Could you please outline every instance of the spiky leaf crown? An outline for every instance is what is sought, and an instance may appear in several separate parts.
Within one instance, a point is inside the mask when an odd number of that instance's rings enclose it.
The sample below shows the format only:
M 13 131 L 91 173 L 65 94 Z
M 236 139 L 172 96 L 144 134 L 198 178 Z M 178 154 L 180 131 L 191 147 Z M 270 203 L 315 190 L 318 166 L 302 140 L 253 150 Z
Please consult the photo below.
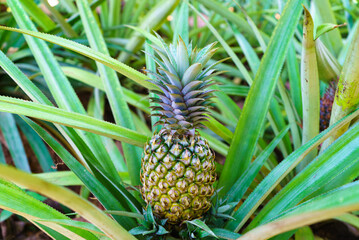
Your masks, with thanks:
M 220 73 L 215 71 L 213 67 L 222 61 L 218 61 L 206 67 L 204 67 L 217 50 L 214 43 L 208 45 L 202 49 L 192 48 L 192 44 L 186 45 L 180 37 L 176 45 L 170 44 L 168 47 L 159 36 L 163 47 L 152 46 L 157 54 L 156 56 L 151 55 L 157 64 L 157 73 L 149 72 L 156 78 L 149 81 L 156 85 L 161 91 L 155 90 L 151 91 L 160 97 L 150 99 L 157 104 L 151 108 L 157 113 L 151 115 L 161 117 L 156 125 L 162 125 L 169 130 L 174 130 L 180 134 L 187 133 L 193 134 L 197 128 L 203 128 L 202 122 L 208 118 L 205 115 L 208 111 L 209 104 L 211 103 L 210 99 L 214 90 L 208 90 L 207 88 L 214 84 L 212 77 Z

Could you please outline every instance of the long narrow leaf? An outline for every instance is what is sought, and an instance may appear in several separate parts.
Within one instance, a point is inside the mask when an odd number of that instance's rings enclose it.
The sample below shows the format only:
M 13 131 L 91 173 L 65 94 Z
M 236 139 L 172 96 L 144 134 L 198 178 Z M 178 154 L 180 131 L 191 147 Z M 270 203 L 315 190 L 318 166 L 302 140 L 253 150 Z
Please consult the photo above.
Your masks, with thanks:
M 176 13 L 176 19 L 174 32 L 173 43 L 174 45 L 178 40 L 180 36 L 185 43 L 187 47 L 188 43 L 189 45 L 189 23 L 188 25 L 189 12 L 188 5 L 185 3 L 187 2 L 182 2 Z
M 103 121 L 84 115 L 70 112 L 60 109 L 23 100 L 0 96 L 0 111 L 15 113 L 20 115 L 24 115 L 64 125 L 81 129 L 122 141 L 142 147 L 148 138 L 143 135 L 137 133 L 137 132 Z
M 24 119 L 49 145 L 55 152 L 64 162 L 76 175 L 84 184 L 103 204 L 105 208 L 112 210 L 112 209 L 129 210 L 128 203 L 124 198 L 120 199 L 116 199 L 108 188 L 107 190 L 104 185 L 97 179 L 87 170 L 80 163 L 43 129 L 30 120 Z M 120 217 L 115 216 L 114 218 L 118 221 L 127 229 L 133 227 L 134 222 Z M 100 174 L 102 170 L 98 169 L 96 173 Z M 88 163 L 91 164 L 91 162 Z M 95 163 L 92 164 L 95 165 Z
M 309 11 L 304 6 L 304 19 L 302 49 L 301 72 L 301 80 L 303 115 L 303 130 L 302 145 L 311 139 L 319 133 L 320 113 L 320 101 L 319 78 L 315 51 L 314 32 L 314 23 Z M 299 172 L 315 158 L 317 154 L 317 149 L 312 150 L 298 166 L 296 170 Z
M 78 37 L 77 33 L 74 30 L 71 25 L 70 25 L 56 8 L 51 6 L 50 5 L 47 0 L 42 0 L 42 2 L 45 6 L 52 14 L 54 18 L 58 23 L 66 35 L 66 36 L 71 38 L 76 37 Z
M 27 172 L 31 172 L 30 167 L 28 160 L 19 131 L 18 131 L 15 120 L 12 114 L 1 112 L 0 113 L 0 128 L 7 144 L 13 161 L 14 161 L 15 166 L 20 169 Z
M 64 71 L 65 75 L 74 79 L 82 82 L 92 87 L 97 88 L 103 91 L 105 91 L 105 89 L 102 82 L 100 77 L 95 74 L 95 73 L 84 70 L 80 68 L 74 67 L 66 67 L 68 66 L 60 68 Z M 138 108 L 147 113 L 150 113 L 149 105 L 147 100 L 146 100 L 144 95 L 141 95 L 134 92 L 129 89 L 125 88 L 122 88 L 124 95 L 124 97 L 128 104 L 130 104 L 135 107 Z
M 299 65 L 297 59 L 293 41 L 291 41 L 290 44 L 286 60 L 286 64 L 290 86 L 290 91 L 292 100 L 294 104 L 296 111 L 299 115 L 300 116 L 302 116 L 302 104 L 301 89 L 301 85 L 299 69 Z
M 17 186 L 9 182 L 7 182 L 2 179 L 0 182 L 0 207 L 24 217 L 31 221 L 38 219 L 45 218 L 68 219 L 69 218 L 56 210 L 34 198 L 29 195 L 24 191 Z M 69 227 L 64 229 L 61 233 L 66 232 L 70 235 L 77 236 L 82 236 L 82 239 L 86 238 L 95 240 L 96 239 L 93 234 L 89 233 L 86 231 L 75 229 Z
M 251 85 L 253 81 L 250 75 L 247 70 L 237 56 L 230 47 L 213 25 L 205 18 L 203 14 L 202 14 L 196 9 L 191 5 L 189 3 L 189 5 L 192 9 L 192 10 L 196 12 L 198 16 L 200 16 L 203 22 L 205 22 L 207 26 L 216 37 L 228 54 L 232 59 L 234 63 L 243 76 L 247 83 Z
M 109 10 L 108 21 L 108 27 L 115 27 L 120 25 L 121 19 L 121 15 L 122 1 L 116 0 L 109 0 L 109 5 L 108 12 Z M 120 29 L 115 29 L 109 34 L 113 37 L 119 37 L 120 35 Z M 81 10 L 80 6 L 79 9 L 80 10 Z M 80 11 L 80 15 L 81 17 L 81 13 Z M 86 23 L 86 21 L 83 22 Z
M 277 145 L 285 135 L 287 132 L 289 128 L 287 126 L 287 128 L 281 131 L 279 135 L 276 136 L 268 146 L 267 146 L 250 166 L 248 171 L 238 179 L 236 183 L 232 186 L 226 197 L 228 203 L 229 202 L 238 202 L 243 196 L 252 182 L 253 181 L 263 165 L 273 151 Z
M 180 1 L 178 0 L 163 0 L 159 2 L 154 6 L 153 6 L 150 12 L 146 14 L 139 27 L 139 28 L 150 31 L 156 30 L 163 24 L 167 17 L 176 7 Z M 126 47 L 126 49 L 131 52 L 137 52 L 144 42 L 144 38 L 136 32 L 131 36 Z M 126 62 L 130 56 L 128 52 L 122 52 L 118 58 L 120 62 Z
M 44 41 L 26 35 L 25 38 L 43 75 L 46 81 L 48 87 L 58 106 L 61 108 L 80 113 L 85 114 L 86 112 L 83 106 L 70 83 L 62 71 L 59 64 L 50 49 Z M 98 159 L 102 159 L 101 163 L 108 173 L 112 175 L 113 178 L 118 178 L 118 174 L 116 172 L 112 161 L 108 153 L 103 145 L 100 137 L 92 133 L 86 134 L 82 131 L 77 130 L 78 134 L 83 138 Z M 20 4 L 19 0 L 9 0 L 8 3 L 17 22 L 20 27 L 36 32 L 38 31 L 27 15 Z
M 44 173 L 36 174 L 36 176 L 47 181 L 59 186 L 66 186 L 83 185 L 83 182 L 77 177 L 73 171 L 69 170 L 70 171 L 61 171 Z
M 329 128 L 322 132 L 304 145 L 299 148 L 290 155 L 279 164 L 256 188 L 248 197 L 238 210 L 235 212 L 233 216 L 236 220 L 228 222 L 226 228 L 232 230 L 236 232 L 242 227 L 251 215 L 259 206 L 275 187 L 279 182 L 283 180 L 287 174 L 295 168 L 295 167 L 306 155 L 309 152 L 314 148 L 318 147 L 320 143 L 326 139 L 338 129 L 359 115 L 359 109 L 357 111 L 348 116 Z
M 103 233 L 96 227 L 90 223 L 77 221 L 72 220 L 60 219 L 41 219 L 36 221 L 41 223 L 46 222 L 50 222 L 57 223 L 61 225 L 74 227 L 87 230 L 94 233 L 102 235 L 106 235 Z
M 54 171 L 54 167 L 53 169 L 54 163 L 48 150 L 45 144 L 39 136 L 29 127 L 27 125 L 20 117 L 16 116 L 16 122 L 25 136 L 32 149 L 38 160 L 41 167 L 44 172 L 49 172 Z
M 251 229 L 259 224 L 262 224 L 272 218 L 277 216 L 284 211 L 294 206 L 304 199 L 304 198 L 318 189 L 324 186 L 333 178 L 338 174 L 338 169 L 350 168 L 359 164 L 359 148 L 355 147 L 359 145 L 359 124 L 357 124 L 349 130 L 333 145 L 320 155 L 310 164 L 304 169 L 279 193 L 265 206 L 252 222 L 248 228 Z
M 242 17 L 237 14 L 232 12 L 222 4 L 214 0 L 198 0 L 198 1 L 208 8 L 214 11 L 237 26 L 240 31 L 253 38 L 255 37 L 253 32 L 250 26 L 246 20 Z
M 262 60 L 258 71 L 251 87 L 235 132 L 219 183 L 219 187 L 223 187 L 224 194 L 236 180 L 247 170 L 258 140 L 261 129 L 264 123 L 269 106 L 270 100 L 272 97 L 280 71 L 286 55 L 287 50 L 301 12 L 300 5 L 302 1 L 297 1 L 292 0 L 288 1 L 281 17 L 275 29 L 270 42 Z M 232 169 L 239 169 L 233 173 Z
M 107 97 L 110 103 L 112 113 L 115 119 L 116 123 L 131 130 L 136 130 L 127 104 L 125 100 L 123 91 L 118 78 L 116 72 L 110 68 L 98 62 L 97 66 L 99 70 L 102 81 L 105 88 Z M 77 0 L 77 4 L 89 42 L 92 48 L 104 54 L 109 55 L 109 53 L 104 40 L 101 34 L 101 32 L 97 24 L 90 24 L 95 22 L 94 17 L 87 1 L 83 0 Z M 141 157 L 142 149 L 136 147 L 123 142 L 122 147 L 131 179 L 131 183 L 137 186 L 140 182 L 139 178 L 141 165 Z
M 313 3 L 312 3 L 316 14 L 315 17 L 317 24 L 331 23 L 337 25 L 333 9 L 332 10 L 331 4 L 329 0 L 314 0 Z M 321 38 L 326 44 L 328 48 L 330 48 L 335 55 L 338 55 L 343 45 L 342 39 L 338 27 L 330 32 L 322 36 Z
M 345 60 L 342 71 L 340 76 L 336 93 L 332 109 L 330 124 L 333 124 L 340 119 L 345 116 L 353 110 L 353 108 L 357 107 L 359 103 L 359 93 L 358 89 L 359 79 L 359 73 L 358 69 L 359 65 L 358 59 L 359 55 L 359 28 L 357 28 L 354 34 L 354 36 Z M 327 147 L 337 138 L 347 130 L 350 124 L 348 124 L 341 129 L 333 136 L 324 143 L 322 147 L 323 151 Z
M 131 79 L 141 85 L 150 89 L 157 89 L 154 85 L 144 80 L 148 79 L 145 75 L 122 63 L 106 55 L 99 52 L 95 51 L 88 47 L 70 40 L 66 39 L 56 36 L 38 32 L 21 29 L 12 28 L 1 26 L 0 25 L 0 29 L 5 30 L 22 33 L 56 44 L 69 49 L 73 51 L 77 52 L 92 59 L 104 64 L 105 65 L 110 67 L 116 71 Z
M 99 52 L 93 50 L 85 46 L 69 40 L 59 37 L 47 34 L 20 29 L 11 28 L 0 26 L 0 29 L 17 32 L 30 35 L 59 45 L 79 53 L 92 59 L 104 64 L 104 65 L 108 66 L 118 72 L 133 80 L 141 85 L 150 89 L 158 89 L 155 85 L 146 81 L 149 77 L 114 59 L 106 55 Z M 132 100 L 132 104 L 135 104 L 136 100 Z M 127 94 L 132 94 L 130 93 L 124 89 Z M 218 68 L 223 65 L 219 64 Z
M 27 188 L 54 199 L 72 209 L 78 213 L 86 219 L 91 222 L 109 236 L 113 239 L 117 239 L 118 236 L 120 236 L 124 239 L 136 239 L 131 235 L 122 227 L 117 223 L 110 218 L 93 204 L 83 199 L 73 192 L 71 190 L 57 186 L 43 180 L 30 175 L 24 172 L 20 171 L 8 166 L 0 165 L 0 174 L 3 178 L 13 182 L 22 186 L 26 186 Z
M 43 28 L 45 32 L 47 32 L 53 29 L 56 25 L 48 15 L 38 7 L 34 1 L 22 0 L 20 0 L 20 1 L 22 5 L 28 13 L 34 20 L 37 24 Z
M 355 182 L 342 187 L 331 192 L 301 204 L 280 217 L 280 219 L 261 226 L 247 233 L 237 240 L 245 240 L 256 239 L 260 240 L 268 239 L 280 233 L 286 232 L 294 229 L 338 216 L 339 216 L 346 212 L 357 210 L 359 209 L 359 183 Z
M 41 103 L 43 104 L 52 105 L 52 103 L 48 99 L 36 86 L 33 82 L 29 80 L 26 76 L 1 50 L 0 53 L 0 64 L 2 68 L 16 83 L 27 95 L 27 96 L 35 102 Z

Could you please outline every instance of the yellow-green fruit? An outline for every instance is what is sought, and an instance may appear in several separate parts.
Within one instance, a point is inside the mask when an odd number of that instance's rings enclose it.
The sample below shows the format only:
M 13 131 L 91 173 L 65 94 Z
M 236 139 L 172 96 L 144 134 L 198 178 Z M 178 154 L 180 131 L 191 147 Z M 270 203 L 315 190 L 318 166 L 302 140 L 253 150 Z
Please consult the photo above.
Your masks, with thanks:
M 155 134 L 145 147 L 145 152 L 142 160 L 141 181 L 143 185 L 142 194 L 145 201 L 152 206 L 154 214 L 163 219 L 168 219 L 168 224 L 179 224 L 186 220 L 200 218 L 211 206 L 210 199 L 214 191 L 214 183 L 216 178 L 214 156 L 206 140 L 199 136 L 195 129 L 204 128 L 203 122 L 208 119 L 208 109 L 211 103 L 213 89 L 207 89 L 212 85 L 216 84 L 212 78 L 219 74 L 212 68 L 222 61 L 208 64 L 208 62 L 215 52 L 214 43 L 210 44 L 202 49 L 192 48 L 192 44 L 187 44 L 179 37 L 177 43 L 167 46 L 160 37 L 162 47 L 152 46 L 157 56 L 150 55 L 158 65 L 157 72 L 148 72 L 154 77 L 148 81 L 154 84 L 158 88 L 150 91 L 156 96 L 151 98 L 153 111 L 151 115 L 159 117 L 155 125 L 163 125 L 162 130 Z
M 208 142 L 197 134 L 193 136 L 176 134 L 172 135 L 167 130 L 163 130 L 155 134 L 145 147 L 145 152 L 142 159 L 141 180 L 143 185 L 142 190 L 142 194 L 147 204 L 152 206 L 154 214 L 161 218 L 166 218 L 170 224 L 178 224 L 184 221 L 201 217 L 211 207 L 210 198 L 214 192 L 213 184 L 216 178 L 214 158 L 214 154 L 209 147 Z

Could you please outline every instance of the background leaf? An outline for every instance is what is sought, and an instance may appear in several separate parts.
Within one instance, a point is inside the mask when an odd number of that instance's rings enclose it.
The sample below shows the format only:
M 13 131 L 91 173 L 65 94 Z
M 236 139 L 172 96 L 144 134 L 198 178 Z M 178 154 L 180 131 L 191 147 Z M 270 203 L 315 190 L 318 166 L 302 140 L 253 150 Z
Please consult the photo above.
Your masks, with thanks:
M 264 119 L 268 110 L 270 100 L 273 94 L 274 88 L 282 66 L 290 40 L 294 31 L 294 27 L 299 19 L 299 16 L 301 12 L 300 7 L 301 1 L 288 1 L 281 17 L 275 29 L 270 42 L 261 63 L 257 74 L 246 99 L 245 104 L 234 135 L 219 183 L 219 187 L 223 187 L 224 194 L 229 188 L 244 172 L 247 168 L 254 152 L 255 148 Z M 239 169 L 234 174 L 231 169 Z M 251 110 L 256 108 L 256 112 Z

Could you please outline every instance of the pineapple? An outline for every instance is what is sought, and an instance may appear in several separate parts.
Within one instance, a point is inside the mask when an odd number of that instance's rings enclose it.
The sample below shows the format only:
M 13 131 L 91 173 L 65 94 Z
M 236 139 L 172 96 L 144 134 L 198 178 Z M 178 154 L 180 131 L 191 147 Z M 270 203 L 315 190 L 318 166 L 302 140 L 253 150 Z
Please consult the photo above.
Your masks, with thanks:
M 210 199 L 214 192 L 214 183 L 216 179 L 214 153 L 210 148 L 208 142 L 200 136 L 196 129 L 203 127 L 202 123 L 206 118 L 207 109 L 210 103 L 212 90 L 205 89 L 214 84 L 210 78 L 218 73 L 213 68 L 218 62 L 213 64 L 206 68 L 204 67 L 216 50 L 213 43 L 200 50 L 192 49 L 191 44 L 187 47 L 180 37 L 177 44 L 167 46 L 160 37 L 163 48 L 153 47 L 159 57 L 150 55 L 158 64 L 157 73 L 149 72 L 155 76 L 155 80 L 148 80 L 157 86 L 161 91 L 154 90 L 153 93 L 157 94 L 159 98 L 150 99 L 157 105 L 152 107 L 155 112 L 154 116 L 159 116 L 159 121 L 155 124 L 164 126 L 161 130 L 153 135 L 151 139 L 145 146 L 144 155 L 142 159 L 141 178 L 142 185 L 141 192 L 146 203 L 152 206 L 155 215 L 166 220 L 171 225 L 180 224 L 184 221 L 201 217 L 211 206 Z
M 334 100 L 336 89 L 336 82 L 334 81 L 332 81 L 329 85 L 320 101 L 320 131 L 326 130 L 325 129 L 329 126 L 332 108 L 332 107 Z

